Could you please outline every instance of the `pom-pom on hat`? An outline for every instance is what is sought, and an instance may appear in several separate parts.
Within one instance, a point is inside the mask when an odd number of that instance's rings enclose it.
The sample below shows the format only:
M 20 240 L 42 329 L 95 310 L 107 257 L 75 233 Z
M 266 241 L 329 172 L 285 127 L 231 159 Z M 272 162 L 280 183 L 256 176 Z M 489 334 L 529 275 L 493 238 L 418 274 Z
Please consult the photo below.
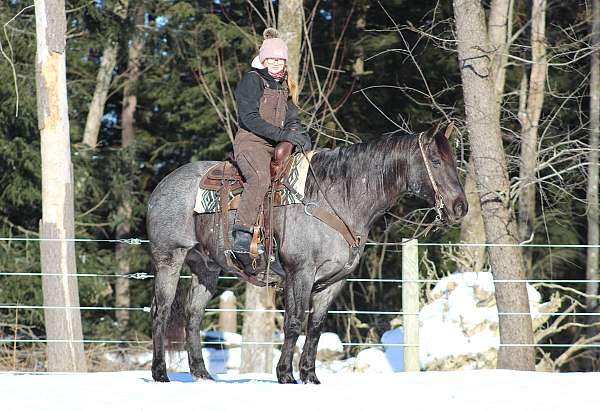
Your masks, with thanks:
M 267 28 L 263 33 L 264 40 L 260 48 L 258 57 L 257 55 L 252 62 L 252 66 L 256 68 L 264 68 L 263 62 L 268 58 L 288 59 L 288 49 L 284 40 L 280 38 L 277 30 L 273 28 Z

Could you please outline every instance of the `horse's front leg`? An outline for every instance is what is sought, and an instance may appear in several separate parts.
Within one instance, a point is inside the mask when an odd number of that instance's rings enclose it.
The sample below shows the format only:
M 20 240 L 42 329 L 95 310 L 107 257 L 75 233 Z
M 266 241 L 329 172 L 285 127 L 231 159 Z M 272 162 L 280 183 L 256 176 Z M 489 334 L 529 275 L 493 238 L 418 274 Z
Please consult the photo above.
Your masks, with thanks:
M 299 366 L 300 370 L 300 380 L 306 384 L 320 384 L 315 371 L 315 366 L 318 344 L 325 319 L 331 303 L 339 293 L 346 281 L 340 281 L 327 288 L 311 296 L 310 312 L 307 327 L 307 337 L 302 352 Z
M 293 376 L 293 360 L 294 348 L 301 331 L 301 327 L 304 319 L 305 313 L 309 306 L 310 295 L 314 280 L 314 271 L 308 269 L 304 269 L 290 274 L 286 280 L 285 287 L 285 306 L 284 329 L 285 337 L 279 361 L 276 368 L 278 381 L 283 384 L 296 382 Z

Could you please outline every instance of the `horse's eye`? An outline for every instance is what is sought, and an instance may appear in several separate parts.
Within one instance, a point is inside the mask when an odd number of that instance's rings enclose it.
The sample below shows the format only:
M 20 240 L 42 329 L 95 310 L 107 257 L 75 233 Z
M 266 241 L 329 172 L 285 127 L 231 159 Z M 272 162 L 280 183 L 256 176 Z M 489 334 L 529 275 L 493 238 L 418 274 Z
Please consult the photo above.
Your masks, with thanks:
M 436 168 L 437 168 L 441 165 L 441 161 L 438 159 L 433 159 L 432 161 L 432 165 Z

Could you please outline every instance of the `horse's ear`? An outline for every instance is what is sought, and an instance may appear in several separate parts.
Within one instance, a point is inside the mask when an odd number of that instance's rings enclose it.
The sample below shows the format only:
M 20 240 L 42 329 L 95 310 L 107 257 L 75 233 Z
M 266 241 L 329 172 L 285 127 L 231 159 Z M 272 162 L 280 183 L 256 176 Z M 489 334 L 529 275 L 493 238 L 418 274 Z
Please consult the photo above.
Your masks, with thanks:
M 450 139 L 451 136 L 455 129 L 455 126 L 453 121 L 451 121 L 446 128 L 444 135 L 444 136 L 446 139 Z
M 425 132 L 424 133 L 425 141 L 426 141 L 428 145 L 433 140 L 440 130 L 441 124 L 440 122 L 436 122 L 432 124 L 432 126 Z

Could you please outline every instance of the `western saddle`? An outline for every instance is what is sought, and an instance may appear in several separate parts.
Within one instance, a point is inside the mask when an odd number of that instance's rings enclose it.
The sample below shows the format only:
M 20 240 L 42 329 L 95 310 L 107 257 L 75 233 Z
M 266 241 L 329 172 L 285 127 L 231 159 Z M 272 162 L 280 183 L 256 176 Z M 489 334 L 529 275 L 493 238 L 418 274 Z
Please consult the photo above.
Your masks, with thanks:
M 210 168 L 200 181 L 200 188 L 219 192 L 219 210 L 222 226 L 225 250 L 231 250 L 228 214 L 228 210 L 238 208 L 241 194 L 245 183 L 232 154 L 229 154 L 230 160 L 221 162 Z M 271 187 L 264 199 L 261 216 L 264 235 L 263 238 L 266 256 L 270 256 L 272 251 L 272 244 L 271 221 L 272 207 L 281 205 L 281 191 L 285 188 L 283 179 L 289 174 L 293 160 L 291 155 L 293 148 L 293 144 L 288 142 L 281 142 L 276 145 L 270 165 Z M 240 270 L 236 270 L 238 274 L 248 281 L 256 285 L 265 286 L 265 282 L 255 276 L 244 273 Z M 253 244 L 255 251 L 260 240 L 256 234 L 253 239 Z M 229 199 L 231 192 L 233 199 Z

